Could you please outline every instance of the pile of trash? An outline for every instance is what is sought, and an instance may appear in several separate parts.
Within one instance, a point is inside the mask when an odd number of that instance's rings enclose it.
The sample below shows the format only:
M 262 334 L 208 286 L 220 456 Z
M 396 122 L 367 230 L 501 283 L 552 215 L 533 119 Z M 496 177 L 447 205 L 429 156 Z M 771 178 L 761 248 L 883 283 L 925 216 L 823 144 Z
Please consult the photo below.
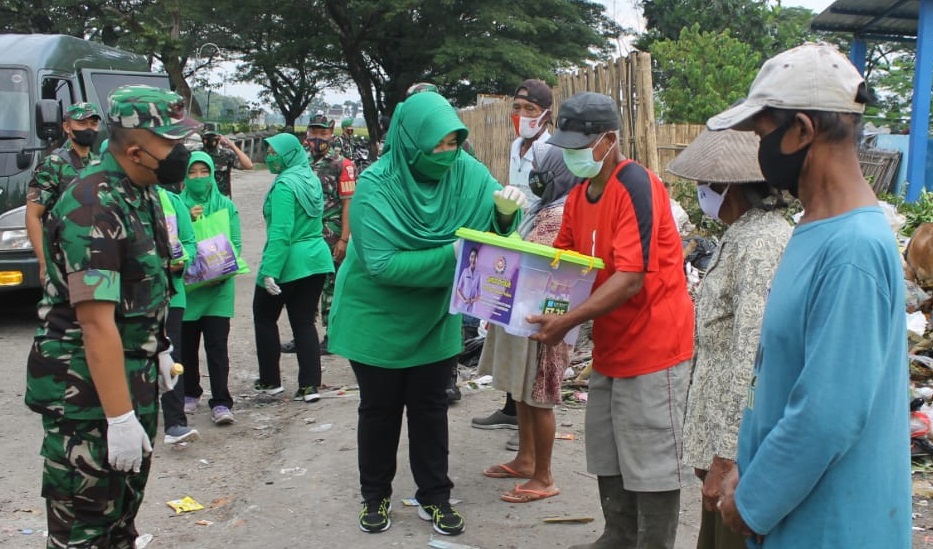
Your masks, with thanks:
M 933 359 L 933 331 L 930 320 L 933 309 L 933 223 L 925 223 L 918 226 L 909 238 L 902 233 L 906 220 L 893 206 L 885 202 L 879 202 L 898 240 L 902 253 L 902 264 L 905 274 L 906 296 L 906 317 L 911 398 L 910 409 L 911 452 L 914 457 L 933 456 Z

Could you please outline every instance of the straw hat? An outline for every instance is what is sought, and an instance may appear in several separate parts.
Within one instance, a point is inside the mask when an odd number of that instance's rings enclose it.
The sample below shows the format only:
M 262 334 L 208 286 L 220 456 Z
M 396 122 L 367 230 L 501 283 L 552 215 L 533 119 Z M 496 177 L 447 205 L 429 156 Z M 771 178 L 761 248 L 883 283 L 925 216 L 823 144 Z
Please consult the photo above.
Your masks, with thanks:
M 738 131 L 733 130 L 715 131 L 703 130 L 703 132 L 667 166 L 667 171 L 681 178 L 709 183 L 743 183 L 764 181 L 758 162 L 759 141 L 754 132 Z

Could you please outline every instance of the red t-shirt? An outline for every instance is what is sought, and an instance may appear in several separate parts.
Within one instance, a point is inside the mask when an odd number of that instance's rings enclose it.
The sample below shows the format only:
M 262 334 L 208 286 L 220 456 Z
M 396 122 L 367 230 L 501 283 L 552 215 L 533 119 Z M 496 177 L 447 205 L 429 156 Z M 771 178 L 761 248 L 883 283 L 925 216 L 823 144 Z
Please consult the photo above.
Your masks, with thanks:
M 631 377 L 663 370 L 693 357 L 694 308 L 688 293 L 684 271 L 682 243 L 672 215 L 667 191 L 659 178 L 642 166 L 630 160 L 621 162 L 608 181 L 601 197 L 594 202 L 587 197 L 588 181 L 572 189 L 566 201 L 561 228 L 553 246 L 603 258 L 606 268 L 597 272 L 594 291 L 617 271 L 646 273 L 642 290 L 617 308 L 595 320 L 593 328 L 593 364 L 595 370 L 608 377 Z

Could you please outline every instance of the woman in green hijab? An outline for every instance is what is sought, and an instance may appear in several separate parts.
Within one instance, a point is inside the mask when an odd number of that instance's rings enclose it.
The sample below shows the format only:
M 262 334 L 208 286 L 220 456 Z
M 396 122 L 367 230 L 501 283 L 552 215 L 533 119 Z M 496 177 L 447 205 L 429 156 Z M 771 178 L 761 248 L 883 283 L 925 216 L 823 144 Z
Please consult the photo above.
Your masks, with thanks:
M 359 525 L 364 532 L 382 532 L 391 526 L 389 511 L 403 411 L 407 407 L 410 461 L 422 518 L 433 522 L 435 531 L 452 536 L 463 531 L 464 519 L 448 503 L 453 484 L 448 476 L 447 381 L 461 349 L 461 317 L 447 313 L 456 263 L 455 232 L 460 226 L 509 234 L 519 221 L 524 196 L 514 188 L 502 188 L 481 163 L 460 151 L 468 132 L 449 103 L 435 92 L 414 94 L 396 107 L 381 159 L 361 174 L 350 213 L 352 239 L 337 277 L 329 330 L 329 349 L 349 359 L 360 386 L 358 435 L 361 490 L 364 502 Z
M 212 421 L 218 425 L 227 425 L 234 422 L 232 411 L 233 401 L 228 388 L 229 363 L 228 344 L 230 321 L 234 314 L 235 284 L 233 277 L 221 281 L 186 290 L 187 301 L 182 329 L 182 362 L 184 366 L 185 413 L 195 413 L 203 392 L 199 367 L 199 350 L 203 333 L 211 390 L 210 407 Z M 195 151 L 191 155 L 188 167 L 188 173 L 180 196 L 189 210 L 196 232 L 198 223 L 215 215 L 226 216 L 230 230 L 227 236 L 238 254 L 241 253 L 241 233 L 238 210 L 230 199 L 220 193 L 214 177 L 214 165 L 210 156 L 202 151 Z
M 279 365 L 280 343 L 277 322 L 282 310 L 286 309 L 295 339 L 298 364 L 298 388 L 293 399 L 298 401 L 313 402 L 320 400 L 321 370 L 320 347 L 315 325 L 318 304 L 326 276 L 334 271 L 333 260 L 328 246 L 323 237 L 323 193 L 321 183 L 310 167 L 308 157 L 297 137 L 287 132 L 265 139 L 268 146 L 266 162 L 268 168 L 276 177 L 266 196 L 262 211 L 266 226 L 267 240 L 264 248 L 253 301 L 253 316 L 260 376 L 255 385 L 256 390 L 275 396 L 283 392 Z

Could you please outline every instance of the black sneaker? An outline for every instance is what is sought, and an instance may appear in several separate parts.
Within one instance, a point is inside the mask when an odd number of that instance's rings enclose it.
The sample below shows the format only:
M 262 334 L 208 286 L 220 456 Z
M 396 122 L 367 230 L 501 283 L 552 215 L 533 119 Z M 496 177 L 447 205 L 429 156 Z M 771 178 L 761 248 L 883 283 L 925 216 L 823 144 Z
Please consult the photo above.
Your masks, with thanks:
M 363 532 L 372 533 L 385 532 L 391 525 L 391 521 L 389 513 L 391 512 L 391 503 L 388 497 L 380 500 L 375 500 L 364 502 L 360 513 L 359 526 Z
M 280 394 L 284 392 L 284 388 L 280 385 L 274 385 L 262 383 L 262 381 L 258 379 L 254 381 L 254 390 L 271 396 L 275 396 Z
M 434 530 L 443 535 L 457 535 L 463 532 L 465 528 L 464 518 L 457 511 L 453 509 L 449 502 L 445 502 L 438 505 L 425 505 L 419 506 L 418 516 L 423 520 L 432 521 Z
M 294 401 L 317 402 L 321 398 L 317 387 L 310 386 L 308 387 L 300 387 L 296 392 L 293 398 Z
M 293 354 L 297 352 L 297 347 L 294 339 L 290 341 L 282 344 L 281 343 L 280 352 L 286 354 Z

